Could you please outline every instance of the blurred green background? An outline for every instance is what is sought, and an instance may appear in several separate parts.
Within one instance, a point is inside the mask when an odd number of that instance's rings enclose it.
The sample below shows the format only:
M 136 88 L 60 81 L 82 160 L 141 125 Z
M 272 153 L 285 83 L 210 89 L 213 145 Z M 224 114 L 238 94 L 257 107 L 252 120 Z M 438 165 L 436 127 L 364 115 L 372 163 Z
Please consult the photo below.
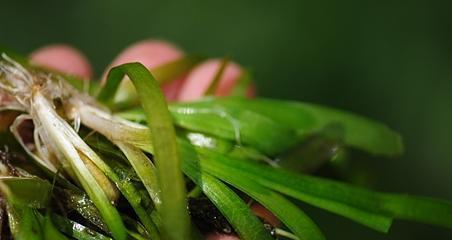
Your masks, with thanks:
M 78 48 L 90 58 L 98 75 L 114 56 L 127 45 L 146 38 L 158 38 L 172 41 L 188 52 L 215 57 L 230 56 L 255 72 L 258 91 L 261 96 L 309 101 L 350 110 L 382 121 L 402 133 L 406 146 L 406 155 L 396 159 L 371 159 L 363 162 L 374 173 L 375 189 L 427 195 L 452 199 L 452 18 L 450 1 L 361 1 L 357 0 L 335 1 L 326 0 L 314 1 L 160 1 L 23 1 L 1 0 L 0 21 L 0 44 L 24 53 L 49 43 L 69 43 Z M 328 239 L 452 239 L 452 231 L 418 224 L 397 221 L 388 236 L 369 230 L 350 221 L 309 207 L 307 210 L 324 231 Z

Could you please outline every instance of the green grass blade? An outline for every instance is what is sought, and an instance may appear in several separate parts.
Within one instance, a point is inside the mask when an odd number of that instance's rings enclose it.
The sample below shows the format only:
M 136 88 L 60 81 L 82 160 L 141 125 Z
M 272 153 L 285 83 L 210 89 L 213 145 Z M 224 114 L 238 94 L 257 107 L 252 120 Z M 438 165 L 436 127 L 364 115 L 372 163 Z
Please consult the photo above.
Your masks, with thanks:
M 194 66 L 202 60 L 202 58 L 197 56 L 187 56 L 160 66 L 153 69 L 152 73 L 156 80 L 161 84 L 166 83 L 178 77 L 187 72 Z
M 143 198 L 136 187 L 133 184 L 130 179 L 126 178 L 129 176 L 125 175 L 121 176 L 119 173 L 120 170 L 113 167 L 115 172 L 119 176 L 117 184 L 120 190 L 126 198 L 127 200 L 134 210 L 135 213 L 138 217 L 140 221 L 143 225 L 151 238 L 156 240 L 160 239 L 160 235 L 157 227 L 150 215 L 148 211 L 153 209 L 152 205 L 148 206 L 144 206 L 144 202 Z
M 168 239 L 190 239 L 190 221 L 188 215 L 186 199 L 186 192 L 180 164 L 179 155 L 175 134 L 175 132 L 165 99 L 156 80 L 144 66 L 138 63 L 129 63 L 113 68 L 109 73 L 107 77 L 108 81 L 104 88 L 99 95 L 99 99 L 107 103 L 112 101 L 118 85 L 125 75 L 129 77 L 133 83 L 136 89 L 146 116 L 149 128 L 152 133 L 150 137 L 152 141 L 154 149 L 154 158 L 158 172 L 158 180 L 161 192 L 161 206 L 158 210 L 162 218 L 163 236 Z
M 52 221 L 49 215 L 45 215 L 47 216 L 40 216 L 40 220 L 42 225 L 43 233 L 43 237 L 44 239 L 59 240 L 64 240 L 68 239 L 67 237 L 60 232 L 58 230 Z
M 381 207 L 382 210 L 387 212 L 397 219 L 409 220 L 424 223 L 440 226 L 452 229 L 452 202 L 450 201 L 442 200 L 426 197 L 398 194 L 381 194 L 384 203 Z
M 403 153 L 403 145 L 399 135 L 381 123 L 354 114 L 317 105 L 298 102 L 263 99 L 248 99 L 233 97 L 227 98 L 208 98 L 196 102 L 171 104 L 170 109 L 176 125 L 190 130 L 204 133 L 234 141 L 241 139 L 244 144 L 255 148 L 269 155 L 282 152 L 289 149 L 301 140 L 314 134 L 328 134 L 328 129 L 332 128 L 340 130 L 342 135 L 340 140 L 347 145 L 376 154 L 392 156 Z M 134 121 L 144 121 L 143 114 L 140 109 L 132 109 L 119 115 Z
M 281 195 L 262 186 L 248 179 L 231 176 L 229 172 L 225 172 L 220 178 L 247 194 L 265 207 L 277 217 L 301 240 L 320 240 L 325 238 L 320 230 L 314 222 L 302 211 L 295 205 Z
M 117 210 L 112 206 L 107 197 L 98 183 L 86 167 L 80 167 L 84 162 L 74 163 L 74 169 L 76 169 L 77 179 L 78 179 L 90 198 L 94 203 L 99 210 L 101 215 L 115 239 L 125 239 L 126 237 L 125 228 L 123 224 L 120 216 Z
M 154 77 L 159 84 L 164 84 L 176 79 L 181 76 L 190 69 L 202 59 L 195 56 L 187 56 L 160 66 L 152 70 L 152 73 Z M 107 83 L 108 87 L 108 91 L 106 92 L 114 93 L 115 97 L 110 100 L 109 105 L 111 109 L 123 109 L 127 108 L 131 106 L 135 106 L 139 104 L 139 97 L 132 83 L 128 79 L 120 84 L 118 83 Z M 98 96 L 101 99 L 105 98 L 102 95 L 106 93 L 105 85 L 103 90 L 102 88 Z
M 361 116 L 343 111 L 325 107 L 319 105 L 299 102 L 264 99 L 256 99 L 252 100 L 241 98 L 230 98 L 215 100 L 220 105 L 245 108 L 264 115 L 278 122 L 283 125 L 296 129 L 299 137 L 304 137 L 319 131 L 328 126 L 336 125 L 344 130 L 344 142 L 348 145 L 367 151 L 374 154 L 391 155 L 401 154 L 403 151 L 403 145 L 399 135 L 384 125 L 377 122 Z
M 390 225 L 392 218 L 397 219 L 403 219 L 426 223 L 452 228 L 452 202 L 443 200 L 407 195 L 382 193 L 369 190 L 336 181 L 305 175 L 299 175 L 280 169 L 276 169 L 222 156 L 211 152 L 206 149 L 200 149 L 201 155 L 205 155 L 210 161 L 201 161 L 203 169 L 214 175 L 220 174 L 219 171 L 227 171 L 231 176 L 240 177 L 245 177 L 271 189 L 275 190 L 310 204 L 344 216 L 377 230 L 386 232 Z
M 48 203 L 51 189 L 51 185 L 47 181 L 34 177 L 27 178 L 15 177 L 2 177 L 0 180 L 0 190 L 3 196 L 6 200 L 6 206 L 10 230 L 14 239 L 23 240 L 36 240 L 45 239 L 43 236 L 43 229 L 42 229 L 37 208 L 44 208 Z M 36 194 L 36 191 L 42 190 L 43 195 Z
M 112 239 L 93 230 L 83 225 L 78 223 L 59 215 L 55 214 L 51 215 L 52 221 L 59 230 L 71 237 L 78 240 L 112 240 Z
M 36 215 L 38 214 L 37 210 L 29 207 L 20 207 L 10 204 L 8 207 L 8 217 L 10 229 L 14 239 L 21 240 L 46 240 L 43 236 L 43 229 L 41 228 L 39 220 Z
M 106 175 L 113 181 L 114 181 L 120 190 L 134 210 L 141 222 L 145 227 L 152 239 L 159 239 L 158 230 L 150 215 L 147 213 L 146 209 L 152 208 L 155 206 L 145 206 L 143 197 L 131 181 L 134 180 L 138 181 L 140 180 L 130 168 L 129 166 L 124 165 L 121 161 L 129 162 L 129 160 L 123 153 L 104 137 L 95 134 L 85 138 L 86 142 L 100 153 L 102 153 L 103 159 L 106 159 L 106 165 L 104 166 Z M 128 151 L 132 151 L 132 155 L 139 154 L 133 149 L 134 147 L 125 146 Z M 155 185 L 152 189 L 158 189 Z M 148 162 L 149 159 L 145 158 Z M 156 180 L 152 183 L 155 184 Z M 121 145 L 127 145 L 126 143 Z M 142 164 L 138 163 L 136 164 L 140 165 Z
M 130 204 L 134 210 L 137 215 L 145 226 L 151 236 L 155 239 L 159 239 L 158 232 L 155 225 L 147 214 L 145 209 L 141 205 L 141 197 L 137 190 L 129 180 L 125 179 L 121 179 L 120 174 L 118 174 L 105 162 L 94 152 L 87 147 L 85 151 L 89 156 L 94 163 L 110 180 L 114 182 L 124 196 Z
M 7 191 L 6 194 L 9 200 L 14 202 L 15 205 L 25 206 L 35 208 L 42 208 L 46 207 L 50 199 L 52 185 L 48 181 L 35 177 L 0 177 L 0 182 L 3 191 Z
M 213 175 L 220 177 L 224 177 L 226 172 L 234 178 L 247 178 L 266 187 L 282 193 L 321 208 L 346 217 L 379 231 L 387 232 L 391 224 L 391 218 L 385 215 L 377 213 L 373 210 L 364 209 L 360 206 L 356 206 L 355 202 L 360 202 L 360 205 L 365 205 L 367 199 L 362 199 L 360 195 L 351 195 L 343 189 L 348 190 L 348 186 L 337 188 L 330 187 L 327 182 L 322 179 L 311 179 L 311 177 L 298 175 L 278 169 L 263 166 L 244 161 L 233 159 L 210 151 L 206 149 L 198 149 L 199 154 L 202 156 L 200 162 L 203 169 Z M 368 204 L 375 204 L 376 200 L 370 197 L 371 202 Z M 186 147 L 181 144 L 182 147 Z
M 78 154 L 75 149 L 67 148 L 65 157 L 68 156 L 73 157 L 70 162 L 71 166 L 75 173 L 78 180 L 83 188 L 86 192 L 89 197 L 93 202 L 98 209 L 103 219 L 107 225 L 109 230 L 116 239 L 125 239 L 126 235 L 125 229 L 120 215 L 116 208 L 112 204 L 110 200 L 99 182 L 98 183 L 96 179 L 82 160 L 78 157 Z
M 82 217 L 98 228 L 104 231 L 104 232 L 108 232 L 108 228 L 103 220 L 101 215 L 100 215 L 99 211 L 87 194 L 83 193 L 83 192 L 67 190 L 67 189 L 62 190 L 58 188 L 54 188 L 55 194 L 62 196 L 62 199 L 69 210 L 76 212 Z
M 241 145 L 253 147 L 268 155 L 274 155 L 293 146 L 298 142 L 296 132 L 292 129 L 285 126 L 261 114 L 247 110 L 247 108 L 223 106 L 216 104 L 215 101 L 205 100 L 205 101 L 186 103 L 170 104 L 170 110 L 176 125 L 180 127 L 188 129 L 192 131 L 204 133 L 229 140 Z
M 245 204 L 241 198 L 239 197 L 223 183 L 210 175 L 202 172 L 197 168 L 199 168 L 194 161 L 184 161 L 183 166 L 184 171 L 188 177 L 189 177 L 199 186 L 200 186 L 205 195 L 213 202 L 231 224 L 239 235 L 244 240 L 268 240 L 272 239 L 269 233 L 264 229 L 263 225 L 251 211 L 249 207 Z
M 321 231 L 315 223 L 300 209 L 294 204 L 279 194 L 251 181 L 238 178 L 232 181 L 227 181 L 243 191 L 265 207 L 277 217 L 301 240 L 320 240 L 325 239 Z
M 246 97 L 248 94 L 249 89 L 252 85 L 253 81 L 253 79 L 252 75 L 249 70 L 245 69 L 243 69 L 241 74 L 236 84 L 232 90 L 231 91 L 230 96 L 241 97 Z
M 116 183 L 121 192 L 125 197 L 134 210 L 134 211 L 144 226 L 151 237 L 156 240 L 160 239 L 159 232 L 156 225 L 152 220 L 151 217 L 143 206 L 141 205 L 142 201 L 141 197 L 138 191 L 128 179 L 121 179 L 119 176 Z
M 229 172 L 218 169 L 216 175 L 223 180 L 244 192 L 260 203 L 273 213 L 291 230 L 301 239 L 318 240 L 325 239 L 323 235 L 319 229 L 311 219 L 296 206 L 279 194 L 264 187 L 246 178 L 237 177 Z M 196 164 L 197 157 L 202 157 L 187 151 L 188 147 L 183 147 L 184 163 Z M 209 159 L 205 160 L 209 162 Z
M 155 166 L 153 164 L 140 149 L 126 143 L 117 142 L 116 144 L 124 153 L 145 187 L 154 203 L 157 206 L 161 204 L 159 193 L 159 188 L 157 182 L 157 178 Z
M 228 57 L 224 57 L 221 61 L 221 62 L 218 69 L 215 74 L 213 79 L 207 89 L 204 94 L 205 96 L 214 95 L 215 92 L 227 66 L 228 66 L 229 62 L 230 61 Z

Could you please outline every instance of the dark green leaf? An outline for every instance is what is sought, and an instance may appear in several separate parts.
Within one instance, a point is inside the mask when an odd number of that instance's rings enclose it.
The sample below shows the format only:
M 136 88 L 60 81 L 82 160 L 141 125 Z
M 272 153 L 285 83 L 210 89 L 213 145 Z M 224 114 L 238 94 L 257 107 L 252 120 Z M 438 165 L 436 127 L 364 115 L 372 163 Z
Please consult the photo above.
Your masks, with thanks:
M 53 214 L 51 218 L 52 218 L 53 222 L 59 230 L 71 237 L 80 240 L 112 240 L 112 239 L 97 232 L 83 225 L 68 219 L 64 217 L 59 215 Z
M 205 149 L 197 149 L 208 161 L 200 161 L 201 167 L 213 175 L 219 175 L 223 172 L 228 172 L 231 176 L 240 177 L 245 177 L 251 180 L 269 188 L 306 202 L 310 204 L 344 216 L 380 231 L 387 231 L 390 225 L 392 218 L 411 220 L 452 228 L 452 203 L 448 201 L 422 197 L 406 195 L 382 193 L 376 192 L 339 182 L 306 175 L 299 175 L 279 169 L 276 169 L 219 155 Z
M 278 169 L 263 166 L 223 156 L 210 151 L 206 149 L 197 149 L 201 157 L 200 165 L 206 171 L 218 177 L 224 177 L 225 173 L 235 178 L 247 178 L 255 182 L 274 190 L 285 194 L 313 205 L 352 219 L 365 225 L 377 230 L 386 232 L 389 228 L 391 224 L 391 218 L 377 212 L 371 208 L 378 204 L 378 196 L 369 196 L 367 190 L 363 190 L 365 194 L 364 196 L 359 192 L 349 193 L 350 189 L 356 189 L 347 185 L 338 183 L 338 187 L 330 185 L 331 181 L 307 176 L 298 175 Z M 187 146 L 181 144 L 182 149 Z M 184 154 L 184 163 L 186 160 Z M 357 202 L 359 206 L 355 206 Z
M 108 82 L 99 94 L 99 99 L 105 103 L 112 103 L 117 87 L 125 75 L 129 77 L 133 83 L 136 89 L 146 116 L 149 128 L 152 133 L 150 137 L 152 141 L 155 151 L 154 158 L 158 172 L 158 177 L 161 194 L 162 205 L 158 210 L 162 218 L 163 236 L 169 239 L 188 239 L 190 236 L 190 221 L 188 216 L 186 198 L 186 192 L 180 165 L 179 154 L 175 134 L 175 132 L 165 99 L 156 80 L 144 66 L 138 63 L 129 63 L 113 68 L 108 75 Z M 173 229 L 178 229 L 178 231 L 173 231 Z
M 58 230 L 53 223 L 50 216 L 48 215 L 40 217 L 42 226 L 43 225 L 42 230 L 43 228 L 43 239 L 48 240 L 46 239 L 53 240 L 64 240 L 69 239 L 60 232 Z
M 297 135 L 302 138 L 323 130 L 326 126 L 337 125 L 343 128 L 344 132 L 344 140 L 346 144 L 369 152 L 374 154 L 395 155 L 403 152 L 403 145 L 399 135 L 384 125 L 375 121 L 350 113 L 313 104 L 297 102 L 265 99 L 254 99 L 252 100 L 240 98 L 226 98 L 212 101 L 220 105 L 244 108 L 264 115 L 272 119 L 280 124 L 297 130 Z
M 8 196 L 9 201 L 13 201 L 14 205 L 19 206 L 25 206 L 33 208 L 42 208 L 46 207 L 50 199 L 51 192 L 52 186 L 48 181 L 35 177 L 0 177 L 0 181 L 2 185 L 2 191 L 5 191 Z
M 391 155 L 400 154 L 404 149 L 399 135 L 382 124 L 357 115 L 312 104 L 294 102 L 263 99 L 223 98 L 208 98 L 197 102 L 170 104 L 170 109 L 175 123 L 179 126 L 193 131 L 200 132 L 223 138 L 253 147 L 268 155 L 273 155 L 289 149 L 302 140 L 314 134 L 329 135 L 327 129 L 339 129 L 343 135 L 338 140 L 344 141 L 345 144 L 376 154 Z M 143 121 L 143 115 L 140 111 L 135 109 L 121 114 L 121 116 L 138 121 Z
M 128 79 L 120 84 L 118 83 L 107 83 L 99 94 L 100 99 L 105 96 L 100 96 L 105 93 L 105 87 L 109 87 L 108 92 L 114 93 L 115 97 L 108 103 L 111 109 L 123 109 L 127 107 L 139 105 L 139 97 L 133 85 Z M 166 64 L 160 66 L 151 70 L 154 77 L 159 84 L 167 83 L 173 80 L 177 80 L 177 78 L 186 72 L 197 63 L 199 62 L 201 58 L 194 56 L 187 56 Z
M 249 179 L 232 174 L 219 168 L 214 174 L 223 180 L 236 187 L 260 203 L 273 213 L 287 226 L 301 239 L 324 239 L 324 236 L 311 219 L 292 203 L 279 194 L 268 189 Z M 194 165 L 199 161 L 198 157 L 202 158 L 204 155 L 197 155 L 194 151 L 189 151 L 189 146 L 183 148 L 184 164 L 190 165 Z M 209 161 L 211 159 L 205 159 L 205 161 Z M 183 142 L 181 145 L 185 145 Z
M 239 145 L 250 146 L 268 155 L 274 155 L 295 145 L 298 141 L 296 133 L 293 129 L 287 127 L 261 114 L 239 107 L 232 107 L 219 105 L 213 100 L 206 100 L 198 102 L 171 104 L 170 108 L 175 124 L 181 127 L 194 131 L 208 134 L 226 139 L 235 142 Z
M 251 211 L 249 207 L 231 190 L 224 184 L 215 178 L 208 174 L 201 172 L 196 162 L 196 159 L 190 159 L 193 161 L 184 161 L 183 166 L 184 172 L 201 188 L 204 193 L 217 207 L 228 220 L 242 239 L 245 240 L 258 240 L 272 239 L 269 233 L 264 229 L 263 225 Z M 187 153 L 195 150 L 193 149 L 186 148 L 182 154 L 184 155 L 188 154 L 191 155 L 194 153 Z
M 138 191 L 131 182 L 129 176 L 124 176 L 118 167 L 114 167 L 120 163 L 113 164 L 113 160 L 111 158 L 108 164 L 99 158 L 95 162 L 97 166 L 101 169 L 110 180 L 114 182 L 124 196 L 130 204 L 146 228 L 153 239 L 159 239 L 159 236 L 157 228 L 143 206 L 141 205 L 142 201 L 141 197 Z M 115 149 L 111 146 L 107 146 L 107 142 L 103 142 L 102 147 L 103 150 L 108 149 L 108 151 L 106 152 L 118 154 L 117 152 L 113 151 Z
M 20 206 L 16 206 L 13 204 L 9 203 L 8 212 L 8 217 L 10 229 L 14 239 L 19 240 L 47 240 L 43 236 L 42 229 L 38 217 L 37 219 L 37 214 L 39 214 L 36 209 L 28 207 Z

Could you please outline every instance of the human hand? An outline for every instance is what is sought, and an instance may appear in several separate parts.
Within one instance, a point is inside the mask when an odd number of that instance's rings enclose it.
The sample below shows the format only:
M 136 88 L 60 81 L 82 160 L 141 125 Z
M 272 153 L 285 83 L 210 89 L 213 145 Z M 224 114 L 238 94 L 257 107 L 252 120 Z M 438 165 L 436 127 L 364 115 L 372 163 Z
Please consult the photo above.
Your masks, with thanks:
M 93 78 L 93 71 L 89 60 L 79 51 L 71 46 L 60 44 L 55 44 L 41 48 L 31 53 L 30 58 L 33 64 L 38 65 L 69 74 L 75 75 L 83 79 L 88 80 Z M 186 101 L 195 100 L 203 96 L 210 85 L 221 65 L 221 60 L 215 59 L 209 59 L 194 67 L 189 73 L 161 87 L 167 99 L 171 101 Z M 120 53 L 112 62 L 104 73 L 102 79 L 105 80 L 106 74 L 110 68 L 128 62 L 139 62 L 151 70 L 162 65 L 176 60 L 184 56 L 184 52 L 172 44 L 162 41 L 150 40 L 146 40 L 131 45 Z M 226 67 L 215 91 L 214 94 L 218 96 L 226 96 L 230 93 L 240 77 L 243 69 L 237 64 L 231 61 Z M 255 214 L 276 226 L 281 225 L 276 217 L 260 205 L 256 204 L 251 207 Z M 237 236 L 212 233 L 206 236 L 206 240 L 237 240 Z M 254 89 L 251 85 L 248 92 L 248 96 L 254 96 Z
M 66 73 L 78 76 L 84 79 L 91 79 L 93 76 L 93 71 L 88 59 L 78 50 L 69 46 L 60 44 L 45 46 L 31 53 L 30 59 L 34 64 L 43 66 Z M 203 96 L 213 79 L 221 64 L 221 60 L 217 59 L 210 59 L 205 61 L 197 66 L 185 76 L 176 79 L 161 87 L 169 101 L 186 101 L 195 100 Z M 147 40 L 133 44 L 121 52 L 111 63 L 103 75 L 103 80 L 110 68 L 124 63 L 133 62 L 139 62 L 151 70 L 165 64 L 179 59 L 184 56 L 184 52 L 172 44 L 163 41 Z M 218 84 L 215 95 L 220 96 L 225 96 L 229 94 L 237 82 L 242 72 L 242 68 L 234 62 L 230 62 L 226 67 Z M 249 92 L 250 96 L 254 95 L 253 87 L 250 87 Z

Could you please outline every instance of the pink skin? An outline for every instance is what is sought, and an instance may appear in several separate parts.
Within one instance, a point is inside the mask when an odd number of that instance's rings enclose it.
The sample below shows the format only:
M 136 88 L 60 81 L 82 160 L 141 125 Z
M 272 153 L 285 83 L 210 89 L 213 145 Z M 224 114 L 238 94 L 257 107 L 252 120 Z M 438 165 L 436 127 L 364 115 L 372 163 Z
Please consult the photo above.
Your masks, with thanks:
M 90 79 L 92 76 L 92 69 L 90 64 L 88 60 L 81 52 L 70 46 L 61 44 L 54 44 L 35 50 L 30 56 L 31 62 L 37 65 L 41 65 L 58 71 L 78 76 L 85 79 Z
M 129 62 L 139 62 L 141 63 L 150 69 L 152 69 L 161 65 L 178 59 L 184 56 L 183 51 L 171 44 L 166 42 L 154 40 L 145 40 L 131 45 L 121 52 L 113 61 L 109 66 L 115 66 Z
M 179 101 L 190 101 L 198 99 L 204 95 L 221 66 L 223 60 L 217 59 L 208 60 L 194 68 L 188 75 L 182 88 L 178 98 Z M 220 79 L 216 90 L 215 91 L 215 95 L 222 96 L 228 95 L 239 78 L 241 74 L 242 70 L 240 66 L 232 62 L 226 66 L 226 67 Z
M 79 51 L 67 45 L 59 44 L 57 45 L 51 45 L 39 49 L 31 53 L 30 58 L 33 63 L 59 71 L 76 75 L 89 80 L 92 76 L 92 69 L 90 64 L 86 57 Z M 178 79 L 163 87 L 166 96 L 170 99 L 183 101 L 192 100 L 202 97 L 204 93 L 213 79 L 222 61 L 214 58 L 205 62 L 196 67 L 185 77 Z M 182 51 L 173 45 L 162 41 L 150 40 L 145 40 L 132 45 L 127 48 L 121 53 L 114 60 L 107 70 L 113 66 L 128 62 L 140 62 L 150 69 L 169 62 L 176 60 L 184 55 Z M 242 70 L 240 66 L 232 62 L 228 64 L 220 80 L 218 87 L 215 92 L 215 95 L 222 96 L 228 95 L 240 76 Z M 271 223 L 280 223 L 273 215 L 260 205 L 253 205 L 252 208 L 256 215 L 261 216 Z M 236 240 L 240 239 L 235 236 L 212 233 L 206 236 L 206 240 Z M 254 96 L 254 87 L 249 87 L 249 96 Z
M 131 45 L 121 52 L 113 61 L 106 70 L 102 79 L 105 82 L 106 74 L 111 67 L 130 62 L 139 62 L 151 70 L 162 65 L 176 60 L 184 56 L 183 51 L 171 44 L 166 42 L 154 40 L 145 40 Z M 168 100 L 173 101 L 177 100 L 177 96 L 180 88 L 184 81 L 183 77 L 162 86 L 162 88 Z

